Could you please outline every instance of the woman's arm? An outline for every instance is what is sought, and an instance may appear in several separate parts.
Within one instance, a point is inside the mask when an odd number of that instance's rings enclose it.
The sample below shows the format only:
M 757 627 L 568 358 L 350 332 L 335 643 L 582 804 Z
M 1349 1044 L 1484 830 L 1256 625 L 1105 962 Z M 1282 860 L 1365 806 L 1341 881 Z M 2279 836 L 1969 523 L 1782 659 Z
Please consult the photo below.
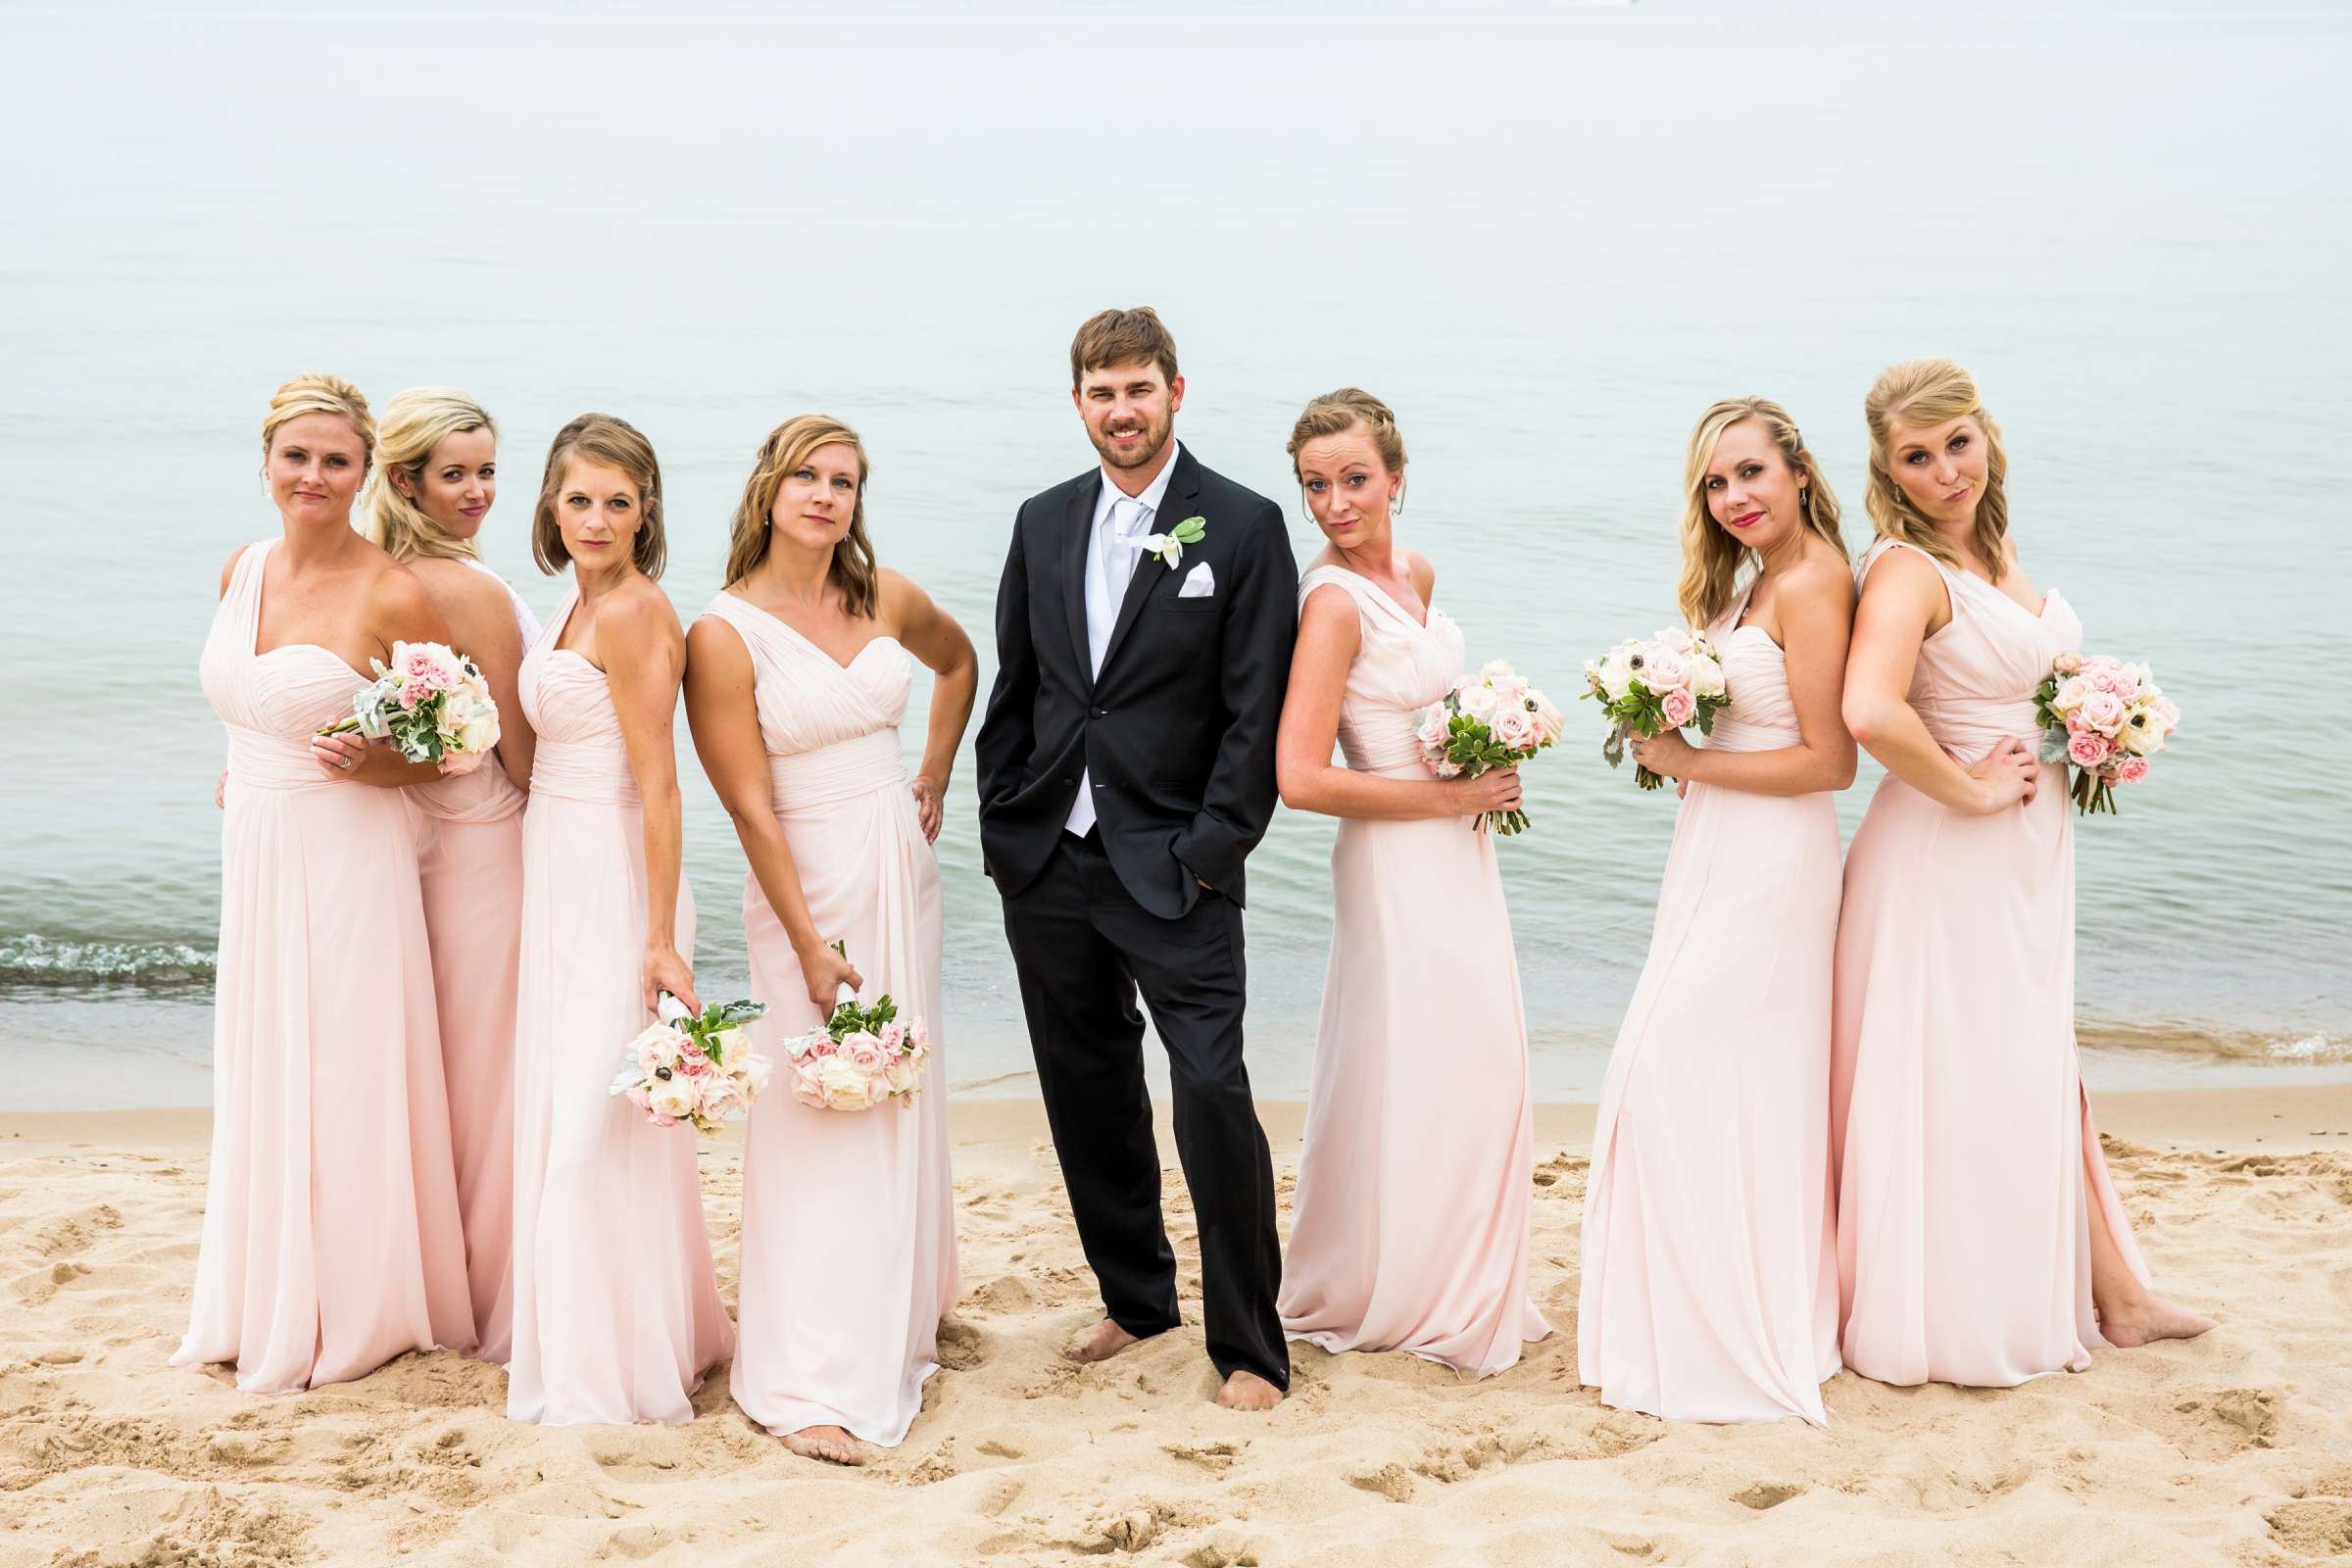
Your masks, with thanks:
M 1518 796 L 1516 769 L 1500 769 L 1474 779 L 1387 779 L 1359 772 L 1331 762 L 1348 668 L 1361 644 L 1361 627 L 1355 604 L 1345 588 L 1327 583 L 1311 591 L 1302 609 L 1277 738 L 1276 769 L 1281 798 L 1288 808 L 1347 818 L 1397 820 L 1468 815 L 1515 808 Z
M 977 663 L 974 645 L 956 620 L 934 603 L 923 590 L 902 574 L 885 567 L 880 573 L 880 608 L 882 621 L 935 676 L 923 759 L 911 786 L 925 839 L 935 842 L 943 821 L 945 797 L 953 763 L 976 699 Z
M 432 571 L 426 583 L 450 627 L 452 649 L 471 659 L 484 675 L 498 709 L 500 736 L 496 749 L 497 760 L 516 787 L 528 790 L 536 739 L 521 707 L 517 676 L 524 650 L 505 584 L 482 572 L 459 563 L 445 563 Z
M 1770 796 L 1797 796 L 1843 789 L 1852 783 L 1856 768 L 1856 745 L 1840 713 L 1855 597 L 1851 576 L 1837 564 L 1821 561 L 1801 564 L 1780 583 L 1777 599 L 1788 678 L 1801 737 L 1795 746 L 1756 752 L 1732 752 L 1692 746 L 1676 730 L 1632 746 L 1638 761 L 1662 775 Z
M 715 615 L 705 614 L 687 631 L 687 663 L 684 691 L 690 729 L 698 757 L 728 814 L 760 889 L 783 926 L 800 963 L 810 1001 L 829 1014 L 844 982 L 855 989 L 863 982 L 856 967 L 829 947 L 810 916 L 786 835 L 775 814 L 769 766 L 757 713 L 755 668 L 739 634 Z
M 402 641 L 451 644 L 449 626 L 419 580 L 403 566 L 391 565 L 376 573 L 368 589 L 362 609 L 369 634 L 379 646 L 376 657 L 388 662 L 394 643 Z M 426 782 L 442 776 L 435 762 L 409 762 L 394 746 L 368 743 L 354 731 L 330 737 L 313 738 L 313 755 L 326 778 L 395 789 Z M 339 760 L 348 756 L 358 759 L 353 766 L 344 769 Z
M 1891 549 L 1876 564 L 1860 592 L 1840 711 L 1854 739 L 1898 778 L 1948 808 L 1971 814 L 1986 814 L 2032 797 L 2038 772 L 2034 750 L 2015 736 L 2003 742 L 1971 767 L 1963 768 L 1940 748 L 1906 699 L 1924 640 L 1950 620 L 1948 592 L 1933 564 L 1910 550 Z
M 681 872 L 681 802 L 675 767 L 673 726 L 684 662 L 684 640 L 674 612 L 659 588 L 647 581 L 613 591 L 597 609 L 594 644 L 603 661 L 629 762 L 642 802 L 647 897 L 643 998 L 648 1012 L 657 1011 L 658 992 L 665 989 L 698 1013 L 702 1006 L 692 988 L 692 967 L 676 950 L 674 933 Z

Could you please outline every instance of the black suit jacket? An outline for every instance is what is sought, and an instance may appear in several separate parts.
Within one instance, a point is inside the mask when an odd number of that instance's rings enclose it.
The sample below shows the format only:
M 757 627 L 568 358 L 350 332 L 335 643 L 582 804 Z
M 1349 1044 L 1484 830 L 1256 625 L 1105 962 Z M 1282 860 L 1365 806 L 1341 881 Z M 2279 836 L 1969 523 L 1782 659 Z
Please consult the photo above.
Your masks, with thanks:
M 1086 555 L 1102 479 L 1100 467 L 1034 497 L 1019 509 L 995 610 L 999 669 L 976 743 L 982 848 L 986 865 L 1004 895 L 1020 893 L 1042 872 L 1066 825 L 1083 768 L 1093 788 L 1101 838 L 1123 886 L 1143 907 L 1161 918 L 1178 919 L 1202 896 L 1196 876 L 1238 904 L 1246 902 L 1245 858 L 1262 837 L 1276 802 L 1275 738 L 1295 637 L 1298 573 L 1279 506 L 1211 471 L 1181 447 L 1152 527 L 1163 533 L 1189 517 L 1201 517 L 1206 535 L 1175 568 L 1142 554 L 1120 607 L 1100 675 L 1090 673 L 1084 584 Z M 1209 598 L 1181 599 L 1178 582 L 1200 562 L 1208 562 L 1217 586 Z

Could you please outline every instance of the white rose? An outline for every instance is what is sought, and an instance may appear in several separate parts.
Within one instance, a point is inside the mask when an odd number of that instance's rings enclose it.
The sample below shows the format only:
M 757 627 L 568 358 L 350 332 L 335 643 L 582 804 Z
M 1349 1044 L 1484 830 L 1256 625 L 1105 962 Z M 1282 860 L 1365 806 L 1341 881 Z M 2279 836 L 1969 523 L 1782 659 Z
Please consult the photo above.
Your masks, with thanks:
M 866 1108 L 871 1102 L 868 1075 L 846 1058 L 839 1055 L 825 1058 L 818 1074 L 818 1086 L 827 1108 L 838 1110 L 858 1110 Z
M 1678 655 L 1690 653 L 1693 647 L 1693 637 L 1684 628 L 1667 628 L 1659 631 L 1651 641 Z
M 1684 654 L 1670 648 L 1653 646 L 1644 654 L 1646 668 L 1641 673 L 1644 684 L 1651 693 L 1660 694 L 1684 684 L 1688 673 L 1688 663 Z
M 2066 678 L 2059 685 L 2051 701 L 2052 710 L 2060 713 L 2069 713 L 2080 708 L 2089 694 L 2087 682 L 2078 674 Z
M 649 1108 L 656 1113 L 684 1120 L 694 1112 L 698 1100 L 695 1090 L 680 1076 L 674 1075 L 667 1079 L 654 1079 L 649 1085 Z
M 1724 675 L 1721 666 L 1714 659 L 1695 655 L 1690 662 L 1687 673 L 1688 686 L 1694 698 L 1710 698 L 1724 695 L 1726 688 Z
M 1515 678 L 1515 671 L 1507 662 L 1497 660 L 1490 662 L 1481 667 L 1479 678 L 1483 683 L 1498 683 L 1506 679 Z
M 1604 697 L 1613 703 L 1626 697 L 1634 671 L 1632 667 L 1632 644 L 1622 644 L 1610 650 L 1601 662 L 1598 669 L 1599 684 Z
M 1461 710 L 1466 715 L 1483 723 L 1491 722 L 1500 703 L 1499 695 L 1491 687 L 1480 684 L 1468 687 L 1460 693 Z
M 919 1087 L 921 1075 L 920 1061 L 912 1057 L 902 1055 L 893 1060 L 888 1070 L 886 1082 L 890 1092 L 897 1095 L 907 1094 Z
M 483 754 L 493 749 L 499 741 L 500 731 L 495 713 L 476 714 L 458 730 L 456 738 L 458 749 L 468 754 Z

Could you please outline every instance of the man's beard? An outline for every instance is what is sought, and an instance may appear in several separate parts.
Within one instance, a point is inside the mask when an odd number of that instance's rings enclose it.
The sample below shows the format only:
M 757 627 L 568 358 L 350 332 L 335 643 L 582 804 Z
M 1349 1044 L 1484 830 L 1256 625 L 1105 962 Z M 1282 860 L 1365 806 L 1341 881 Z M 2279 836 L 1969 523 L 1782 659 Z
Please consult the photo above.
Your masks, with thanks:
M 1116 468 L 1136 468 L 1148 466 L 1158 458 L 1172 435 L 1172 415 L 1155 424 L 1148 421 L 1143 426 L 1143 440 L 1136 450 L 1136 455 L 1122 457 L 1106 436 L 1097 436 L 1093 427 L 1089 426 L 1090 439 L 1106 465 Z

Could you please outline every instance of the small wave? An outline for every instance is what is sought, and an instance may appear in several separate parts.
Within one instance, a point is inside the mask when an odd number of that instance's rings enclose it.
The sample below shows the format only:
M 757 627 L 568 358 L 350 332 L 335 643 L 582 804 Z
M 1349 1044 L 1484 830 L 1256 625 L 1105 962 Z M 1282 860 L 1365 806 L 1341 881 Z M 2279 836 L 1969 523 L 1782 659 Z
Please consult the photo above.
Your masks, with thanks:
M 2084 1047 L 2129 1053 L 2149 1053 L 2203 1061 L 2241 1064 L 2324 1065 L 2352 1062 L 2352 1038 L 2314 1030 L 2262 1030 L 2230 1029 L 2187 1023 L 2126 1023 L 2084 1020 L 2078 1025 L 2078 1038 Z
M 183 943 L 56 939 L 34 932 L 0 938 L 0 987 L 50 990 L 108 985 L 143 987 L 163 991 L 194 991 L 211 987 L 216 970 L 215 954 Z

